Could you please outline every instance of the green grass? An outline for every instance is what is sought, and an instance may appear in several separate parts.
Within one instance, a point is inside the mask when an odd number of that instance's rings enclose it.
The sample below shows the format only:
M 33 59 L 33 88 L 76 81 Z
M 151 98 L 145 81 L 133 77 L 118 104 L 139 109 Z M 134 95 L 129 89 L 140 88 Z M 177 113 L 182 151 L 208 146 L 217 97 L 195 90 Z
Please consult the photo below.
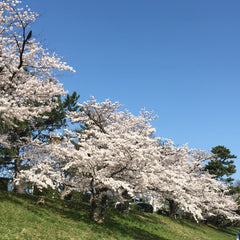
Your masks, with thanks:
M 108 215 L 103 225 L 96 224 L 89 219 L 89 204 L 77 204 L 69 201 L 51 200 L 49 198 L 44 206 L 36 205 L 37 197 L 25 195 L 19 195 L 7 192 L 0 192 L 0 240 L 12 240 L 17 239 L 22 240 L 26 239 L 33 240 L 41 239 L 42 240 L 62 239 L 69 240 L 136 240 L 201 240 L 229 240 L 235 239 L 237 228 L 230 227 L 225 229 L 218 229 L 214 226 L 201 224 L 199 225 L 189 220 L 180 220 L 174 221 L 167 217 L 154 214 L 136 212 L 132 212 L 127 216 L 122 215 L 116 210 L 109 210 Z

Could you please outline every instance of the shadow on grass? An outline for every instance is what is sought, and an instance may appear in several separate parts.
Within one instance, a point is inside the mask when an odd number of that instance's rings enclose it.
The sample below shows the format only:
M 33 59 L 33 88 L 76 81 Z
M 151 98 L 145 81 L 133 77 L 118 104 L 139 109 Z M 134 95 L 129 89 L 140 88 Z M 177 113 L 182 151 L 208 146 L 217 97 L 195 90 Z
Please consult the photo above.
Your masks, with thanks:
M 46 205 L 36 205 L 37 200 L 38 202 L 39 197 L 25 194 L 21 195 L 14 193 L 10 193 L 6 192 L 4 193 L 0 192 L 0 200 L 7 201 L 20 205 L 40 217 L 47 217 L 52 214 L 58 214 L 62 217 L 71 219 L 77 222 L 81 221 L 87 224 L 92 231 L 96 233 L 101 235 L 103 233 L 108 236 L 112 238 L 119 239 L 129 239 L 127 238 L 138 240 L 168 240 L 165 238 L 157 235 L 151 232 L 151 230 L 140 228 L 146 224 L 146 221 L 152 224 L 156 223 L 156 220 L 160 223 L 159 219 L 153 219 L 149 216 L 145 214 L 137 213 L 131 214 L 127 216 L 122 215 L 120 212 L 113 210 L 109 210 L 110 214 L 106 217 L 104 225 L 100 225 L 90 220 L 89 216 L 90 210 L 90 206 L 86 203 L 82 203 L 80 204 L 75 202 L 52 199 L 46 199 Z
M 183 226 L 185 226 L 192 229 L 197 230 L 201 229 L 201 225 L 195 221 L 194 220 L 184 219 L 178 219 L 174 221 L 177 221 L 175 222 Z
M 166 238 L 158 236 L 158 235 L 150 231 L 152 226 L 147 226 L 146 221 L 152 224 L 156 223 L 156 220 L 155 222 L 149 221 L 150 217 L 149 215 L 145 214 L 144 215 L 138 212 L 133 212 L 126 216 L 119 212 L 118 210 L 114 209 L 109 209 L 108 211 L 109 213 L 106 218 L 103 227 L 103 229 L 98 229 L 100 230 L 104 230 L 105 228 L 107 232 L 115 233 L 114 234 L 118 240 L 119 239 L 127 239 L 129 238 L 139 240 L 167 240 Z M 155 228 L 156 230 L 156 226 L 153 226 L 153 230 Z M 160 222 L 158 218 L 158 222 Z M 140 226 L 145 226 L 143 227 Z
M 40 205 L 36 204 L 40 197 L 27 194 L 19 194 L 12 192 L 4 192 L 0 191 L 0 201 L 4 201 L 11 202 L 15 204 L 19 205 L 39 216 L 41 217 L 44 216 L 48 216 L 55 213 L 61 215 L 61 216 L 70 218 L 76 221 L 82 220 L 89 221 L 89 218 L 87 217 L 89 210 L 90 212 L 90 207 L 86 204 L 78 204 L 66 201 L 61 201 L 63 200 L 45 198 L 45 203 L 44 205 Z
M 215 225 L 211 224 L 210 223 L 206 224 L 202 222 L 198 223 L 193 220 L 187 219 L 178 219 L 180 220 L 176 220 L 178 224 L 183 225 L 181 226 L 186 226 L 188 228 L 194 229 L 194 230 L 203 232 L 204 231 L 205 231 L 203 227 L 205 227 L 213 230 L 213 231 L 225 233 L 235 237 L 235 236 L 237 233 L 237 228 L 235 227 L 219 227 Z M 207 228 L 206 231 L 207 233 Z
M 144 217 L 144 221 L 146 221 L 153 224 L 159 223 L 165 225 L 167 224 L 162 221 L 161 220 L 158 216 L 158 215 L 148 213 L 140 212 L 134 212 L 134 215 L 140 219 L 143 219 Z
M 218 228 L 218 231 L 220 231 L 233 236 L 235 237 L 237 234 L 239 230 L 239 228 L 237 227 L 221 227 L 223 228 Z
M 130 237 L 137 240 L 144 240 L 142 239 L 151 240 L 167 240 L 167 239 L 156 235 L 148 231 L 142 229 L 135 226 L 127 226 L 120 223 L 112 222 L 107 222 L 109 223 L 105 223 L 105 228 L 108 228 L 112 232 L 116 233 L 117 237 L 119 234 L 121 237 L 121 239 L 125 239 L 129 237 Z
M 139 218 L 140 214 L 136 216 L 132 215 L 126 216 L 122 215 L 119 211 L 109 209 L 109 214 L 106 218 L 104 224 L 100 225 L 91 220 L 89 216 L 90 211 L 90 207 L 86 204 L 80 204 L 77 208 L 71 209 L 71 202 L 69 209 L 65 209 L 59 212 L 61 214 L 76 221 L 83 221 L 88 224 L 92 231 L 100 234 L 106 233 L 110 236 L 117 239 L 125 239 L 129 238 L 137 240 L 168 240 L 155 234 L 136 226 L 132 226 L 127 222 L 131 221 L 139 225 L 145 225 L 145 215 L 143 219 Z

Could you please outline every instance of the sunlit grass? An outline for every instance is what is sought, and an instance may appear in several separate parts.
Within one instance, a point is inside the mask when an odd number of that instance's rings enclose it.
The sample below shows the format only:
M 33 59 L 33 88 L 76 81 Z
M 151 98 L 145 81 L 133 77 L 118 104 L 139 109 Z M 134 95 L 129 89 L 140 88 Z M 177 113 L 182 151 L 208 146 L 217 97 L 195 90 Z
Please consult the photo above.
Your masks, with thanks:
M 221 231 L 214 226 L 208 226 L 203 224 L 199 225 L 189 220 L 180 220 L 174 221 L 167 217 L 154 214 L 135 212 L 131 212 L 128 216 L 124 216 L 115 209 L 109 210 L 108 215 L 103 225 L 96 224 L 89 219 L 89 205 L 86 203 L 77 204 L 70 201 L 64 201 L 48 199 L 45 205 L 36 205 L 37 197 L 29 196 L 25 195 L 21 196 L 13 193 L 4 192 L 0 192 L 0 240 L 25 239 L 33 240 L 37 239 L 46 240 L 56 239 L 97 240 L 116 240 L 131 240 L 135 239 L 144 240 L 196 240 L 226 240 L 234 239 L 238 228 L 226 228 Z

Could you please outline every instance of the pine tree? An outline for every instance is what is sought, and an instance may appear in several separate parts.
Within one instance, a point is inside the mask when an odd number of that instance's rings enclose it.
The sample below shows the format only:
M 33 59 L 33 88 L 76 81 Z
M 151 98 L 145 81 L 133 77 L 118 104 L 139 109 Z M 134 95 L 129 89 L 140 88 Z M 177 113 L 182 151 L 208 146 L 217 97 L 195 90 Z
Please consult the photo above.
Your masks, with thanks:
M 215 175 L 216 180 L 227 182 L 225 183 L 231 184 L 234 180 L 234 179 L 230 177 L 230 176 L 236 172 L 236 167 L 234 164 L 234 160 L 232 160 L 238 157 L 232 154 L 231 154 L 230 150 L 224 146 L 222 146 L 218 145 L 218 146 L 212 148 L 211 152 L 213 155 L 212 159 L 207 164 L 205 168 L 209 173 Z

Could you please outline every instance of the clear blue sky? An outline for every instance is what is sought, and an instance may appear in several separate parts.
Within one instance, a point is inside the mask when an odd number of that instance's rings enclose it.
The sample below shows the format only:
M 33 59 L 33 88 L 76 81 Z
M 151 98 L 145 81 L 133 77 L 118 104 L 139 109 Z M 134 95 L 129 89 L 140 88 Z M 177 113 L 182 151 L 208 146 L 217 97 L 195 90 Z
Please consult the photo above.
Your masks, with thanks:
M 209 152 L 215 145 L 223 145 L 230 149 L 239 158 L 235 162 L 238 172 L 234 175 L 235 179 L 240 179 L 240 93 L 240 4 L 240 0 L 203 0 L 199 1 L 187 0 L 70 0 L 47 0 L 35 1 L 25 0 L 30 8 L 41 14 L 33 28 L 33 34 L 41 40 L 45 46 L 61 55 L 77 72 L 73 74 L 68 73 L 59 76 L 59 80 L 69 92 L 77 91 L 81 96 L 81 101 L 88 100 L 92 94 L 100 101 L 108 98 L 113 101 L 119 101 L 126 108 L 136 115 L 143 106 L 148 110 L 153 110 L 160 117 L 152 123 L 157 130 L 158 136 L 172 139 L 177 144 L 189 143 L 189 147 L 203 149 Z

